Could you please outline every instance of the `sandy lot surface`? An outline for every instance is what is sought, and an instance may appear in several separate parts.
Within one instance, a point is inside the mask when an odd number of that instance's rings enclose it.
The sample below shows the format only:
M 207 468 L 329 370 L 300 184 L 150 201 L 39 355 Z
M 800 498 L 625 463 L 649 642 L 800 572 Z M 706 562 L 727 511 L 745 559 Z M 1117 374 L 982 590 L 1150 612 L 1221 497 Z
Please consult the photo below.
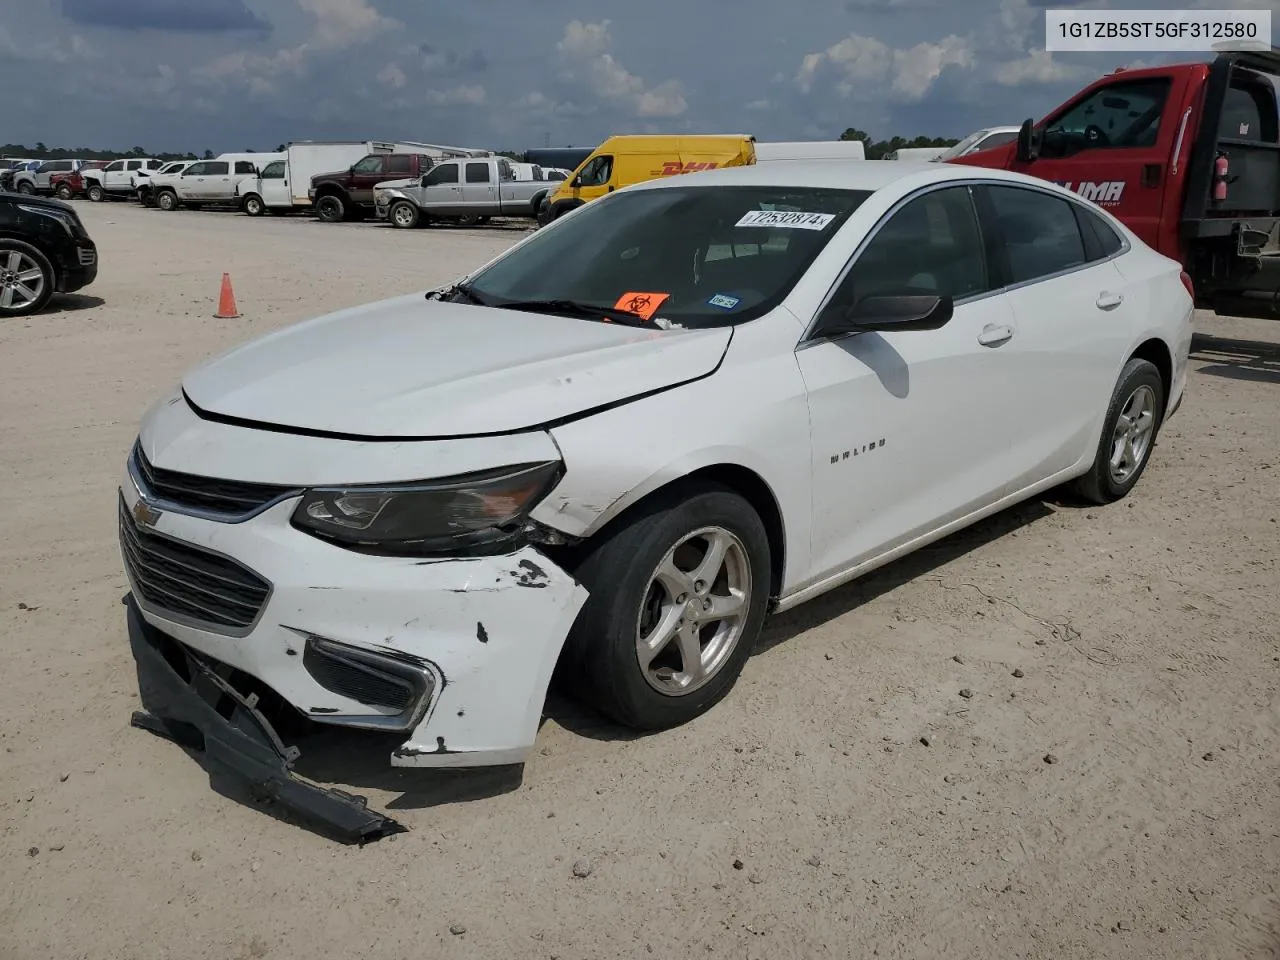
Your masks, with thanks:
M 1150 468 L 1131 499 L 1104 510 L 1033 501 L 773 622 L 733 695 L 710 714 L 682 730 L 635 739 L 557 701 L 523 776 L 390 771 L 381 755 L 350 759 L 332 776 L 404 822 L 411 832 L 361 849 L 339 846 L 213 793 L 202 770 L 176 747 L 127 725 L 137 701 L 120 600 L 127 590 L 115 542 L 115 485 L 141 413 L 184 370 L 227 345 L 317 313 L 443 283 L 513 242 L 516 230 L 403 231 L 82 203 L 78 206 L 104 254 L 100 281 L 42 316 L 0 326 L 0 626 L 4 663 L 0 725 L 0 956 L 14 960 L 359 957 L 363 958 L 840 957 L 1228 958 L 1280 956 L 1280 590 L 1280 324 L 1202 318 L 1188 400 L 1164 432 Z M 221 271 L 231 271 L 243 319 L 212 319 Z

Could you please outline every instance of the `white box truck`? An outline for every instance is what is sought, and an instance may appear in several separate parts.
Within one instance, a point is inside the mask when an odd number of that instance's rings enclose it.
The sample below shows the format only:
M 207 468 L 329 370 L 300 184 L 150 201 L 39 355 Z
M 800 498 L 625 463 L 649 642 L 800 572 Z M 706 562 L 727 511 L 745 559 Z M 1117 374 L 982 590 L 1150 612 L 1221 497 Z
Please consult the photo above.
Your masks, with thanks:
M 405 142 L 363 141 L 301 141 L 288 144 L 282 158 L 262 168 L 259 177 L 243 181 L 238 187 L 239 205 L 249 215 L 258 216 L 266 212 L 280 214 L 299 209 L 310 209 L 312 201 L 309 195 L 313 177 L 331 171 L 348 169 L 370 154 L 422 153 L 424 145 Z

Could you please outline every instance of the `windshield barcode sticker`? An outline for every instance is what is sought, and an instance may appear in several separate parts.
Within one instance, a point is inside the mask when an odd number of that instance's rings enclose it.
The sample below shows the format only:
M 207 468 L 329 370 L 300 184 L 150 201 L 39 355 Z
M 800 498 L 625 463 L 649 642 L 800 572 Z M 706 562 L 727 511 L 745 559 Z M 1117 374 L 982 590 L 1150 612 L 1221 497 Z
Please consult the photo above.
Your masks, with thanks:
M 737 223 L 736 227 L 776 227 L 822 231 L 835 219 L 835 215 L 821 213 L 754 210 L 746 213 Z

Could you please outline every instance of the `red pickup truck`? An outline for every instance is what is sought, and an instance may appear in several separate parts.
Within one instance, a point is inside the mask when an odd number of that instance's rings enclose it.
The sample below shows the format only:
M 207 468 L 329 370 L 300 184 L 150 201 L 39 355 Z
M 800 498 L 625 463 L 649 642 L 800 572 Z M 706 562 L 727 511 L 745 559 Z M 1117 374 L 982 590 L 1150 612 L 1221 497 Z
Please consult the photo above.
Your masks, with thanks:
M 1197 305 L 1224 315 L 1280 318 L 1280 110 L 1276 107 L 1280 51 L 1226 53 L 1206 62 L 1117 71 L 1091 84 L 1037 122 L 1026 120 L 1016 142 L 947 162 L 1023 172 L 1065 186 L 1113 213 L 1151 247 L 1183 264 L 1194 286 Z

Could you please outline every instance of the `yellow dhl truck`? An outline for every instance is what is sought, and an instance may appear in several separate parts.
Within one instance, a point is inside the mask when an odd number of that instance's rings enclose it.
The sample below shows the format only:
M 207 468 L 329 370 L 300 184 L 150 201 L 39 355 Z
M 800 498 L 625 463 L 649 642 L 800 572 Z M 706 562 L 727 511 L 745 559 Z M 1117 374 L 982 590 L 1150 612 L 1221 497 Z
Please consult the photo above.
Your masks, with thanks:
M 748 135 L 620 135 L 608 138 L 588 156 L 576 170 L 542 201 L 537 217 L 539 224 L 544 225 L 572 210 L 622 187 L 662 177 L 724 167 L 754 164 L 756 160 L 755 137 Z

